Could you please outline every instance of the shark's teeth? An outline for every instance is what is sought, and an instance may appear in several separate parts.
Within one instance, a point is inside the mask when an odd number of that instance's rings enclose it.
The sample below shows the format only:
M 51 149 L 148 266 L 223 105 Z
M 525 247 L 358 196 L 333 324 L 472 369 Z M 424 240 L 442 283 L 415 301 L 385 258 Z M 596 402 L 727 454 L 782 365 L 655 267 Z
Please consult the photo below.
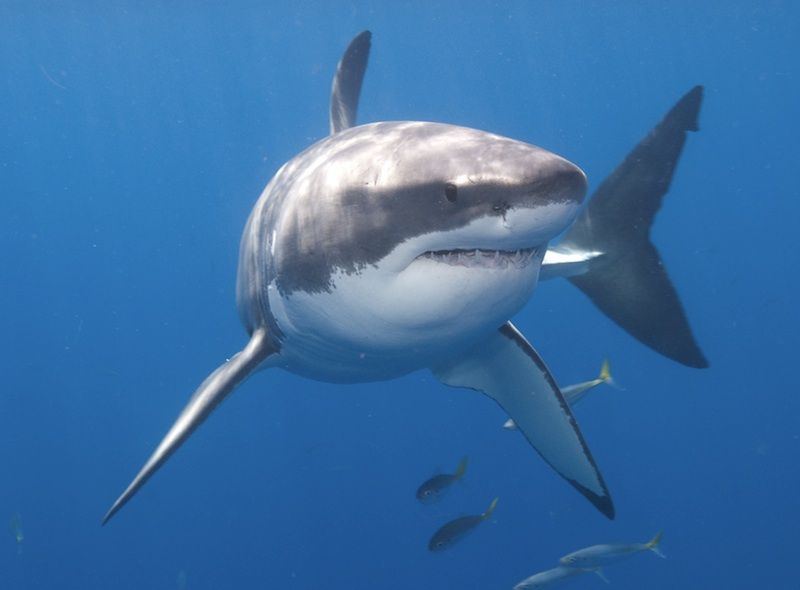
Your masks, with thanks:
M 508 250 L 462 249 L 429 251 L 422 254 L 418 258 L 456 266 L 494 268 L 524 267 L 530 264 L 538 252 L 538 248 L 524 248 L 526 249 Z

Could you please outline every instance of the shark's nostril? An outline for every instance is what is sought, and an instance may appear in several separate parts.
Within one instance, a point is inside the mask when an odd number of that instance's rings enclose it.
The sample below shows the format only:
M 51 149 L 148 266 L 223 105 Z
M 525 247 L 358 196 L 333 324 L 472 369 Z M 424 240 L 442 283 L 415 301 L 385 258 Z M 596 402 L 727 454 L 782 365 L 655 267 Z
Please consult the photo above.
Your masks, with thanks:
M 494 213 L 500 216 L 505 220 L 507 212 L 512 209 L 512 205 L 504 201 L 493 205 L 492 209 Z
M 512 207 L 506 202 L 502 202 L 493 206 L 493 211 L 500 213 L 504 213 L 510 209 Z

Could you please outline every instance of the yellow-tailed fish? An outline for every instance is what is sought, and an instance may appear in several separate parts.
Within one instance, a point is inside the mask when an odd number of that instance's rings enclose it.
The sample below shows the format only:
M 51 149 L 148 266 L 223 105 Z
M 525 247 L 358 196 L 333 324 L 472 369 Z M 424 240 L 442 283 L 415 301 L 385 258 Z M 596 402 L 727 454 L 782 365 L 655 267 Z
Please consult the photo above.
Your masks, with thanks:
M 431 538 L 428 545 L 429 550 L 436 552 L 447 549 L 460 540 L 482 522 L 489 519 L 492 515 L 499 498 L 495 498 L 485 512 L 479 515 L 464 516 L 451 521 L 441 527 Z
M 462 478 L 465 473 L 468 461 L 468 457 L 464 457 L 453 474 L 439 474 L 435 475 L 420 485 L 416 492 L 416 498 L 424 503 L 432 503 L 438 501 L 451 485 L 456 481 Z
M 598 377 L 591 380 L 570 385 L 561 388 L 561 392 L 567 402 L 571 407 L 583 399 L 588 394 L 590 390 L 599 385 L 605 383 L 612 386 L 616 386 L 610 371 L 610 366 L 608 360 L 604 360 L 602 364 L 600 373 Z M 512 419 L 508 419 L 503 425 L 504 429 L 512 430 L 516 430 L 516 425 Z
M 665 558 L 664 554 L 660 551 L 659 546 L 662 536 L 662 531 L 659 531 L 651 540 L 645 543 L 623 544 L 604 544 L 592 546 L 578 550 L 565 556 L 560 559 L 560 564 L 565 567 L 586 568 L 598 568 L 627 558 L 644 551 L 651 551 L 660 557 Z

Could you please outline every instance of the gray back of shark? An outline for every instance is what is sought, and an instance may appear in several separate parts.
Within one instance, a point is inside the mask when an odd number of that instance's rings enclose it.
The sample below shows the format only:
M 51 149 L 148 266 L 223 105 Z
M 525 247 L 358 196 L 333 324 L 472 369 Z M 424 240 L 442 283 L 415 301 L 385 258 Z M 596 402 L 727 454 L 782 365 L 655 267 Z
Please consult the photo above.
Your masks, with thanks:
M 242 237 L 236 303 L 250 339 L 246 347 L 209 375 L 196 391 L 154 452 L 102 521 L 107 522 L 236 387 L 259 368 L 278 367 L 325 381 L 379 380 L 427 367 L 443 384 L 485 392 L 510 415 L 529 442 L 552 467 L 610 519 L 615 515 L 610 495 L 566 401 L 542 358 L 507 319 L 522 308 L 536 285 L 549 240 L 561 233 L 575 218 L 587 187 L 584 175 L 575 165 L 541 148 L 485 132 L 436 123 L 388 122 L 353 127 L 370 45 L 371 35 L 365 31 L 352 41 L 339 64 L 332 88 L 330 119 L 331 135 L 286 163 L 272 178 L 251 214 Z M 542 269 L 548 276 L 581 274 L 603 284 L 606 268 L 593 261 L 613 258 L 625 250 L 625 241 L 599 240 L 583 231 L 568 235 L 567 247 L 550 250 L 559 258 Z M 590 207 L 581 216 L 604 217 Z M 626 182 L 636 184 L 637 177 L 623 171 Z M 658 161 L 658 149 L 652 149 L 650 161 Z M 635 264 L 630 272 L 646 276 Z M 640 181 L 645 196 L 650 186 Z M 626 242 L 635 248 L 640 239 Z

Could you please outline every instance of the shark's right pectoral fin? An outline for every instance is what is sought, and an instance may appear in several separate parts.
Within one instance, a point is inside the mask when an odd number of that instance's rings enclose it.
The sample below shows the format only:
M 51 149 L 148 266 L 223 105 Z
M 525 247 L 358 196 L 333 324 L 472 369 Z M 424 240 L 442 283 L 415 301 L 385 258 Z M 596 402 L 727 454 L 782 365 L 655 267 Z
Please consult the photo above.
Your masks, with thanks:
M 254 331 L 246 347 L 208 376 L 195 392 L 159 445 L 124 492 L 118 498 L 103 518 L 103 525 L 130 500 L 144 484 L 166 461 L 192 433 L 234 389 L 253 373 L 266 358 L 277 351 L 263 328 Z
M 436 377 L 447 385 L 478 390 L 493 398 L 511 417 L 530 443 L 551 466 L 609 518 L 614 519 L 614 507 L 606 486 L 566 401 L 540 356 L 511 323 L 507 323 L 480 345 L 446 364 L 432 368 Z

